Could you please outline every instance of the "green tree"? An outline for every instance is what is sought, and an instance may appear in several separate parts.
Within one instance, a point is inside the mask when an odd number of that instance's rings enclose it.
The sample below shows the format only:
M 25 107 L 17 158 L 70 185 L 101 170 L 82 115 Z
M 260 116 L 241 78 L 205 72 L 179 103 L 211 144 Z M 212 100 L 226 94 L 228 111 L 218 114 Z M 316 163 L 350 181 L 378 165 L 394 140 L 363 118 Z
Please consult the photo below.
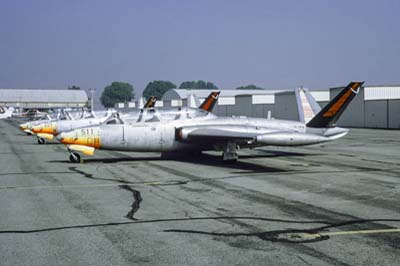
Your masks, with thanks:
M 143 97 L 145 97 L 147 99 L 152 96 L 154 96 L 158 98 L 156 99 L 161 99 L 161 98 L 166 91 L 177 88 L 175 87 L 177 86 L 173 83 L 169 81 L 155 80 L 156 81 L 149 82 L 143 92 Z
M 134 97 L 134 90 L 132 85 L 128 83 L 122 82 L 112 82 L 112 84 L 108 86 L 104 89 L 100 98 L 102 105 L 107 108 L 114 107 L 115 103 L 120 102 L 126 102 L 131 101 Z
M 218 87 L 211 82 L 206 82 L 202 80 L 197 80 L 199 81 L 186 81 L 181 83 L 179 87 L 181 89 L 201 89 L 214 90 L 218 90 Z
M 264 88 L 259 87 L 253 84 L 245 86 L 241 86 L 237 88 L 235 89 L 237 90 L 263 90 Z

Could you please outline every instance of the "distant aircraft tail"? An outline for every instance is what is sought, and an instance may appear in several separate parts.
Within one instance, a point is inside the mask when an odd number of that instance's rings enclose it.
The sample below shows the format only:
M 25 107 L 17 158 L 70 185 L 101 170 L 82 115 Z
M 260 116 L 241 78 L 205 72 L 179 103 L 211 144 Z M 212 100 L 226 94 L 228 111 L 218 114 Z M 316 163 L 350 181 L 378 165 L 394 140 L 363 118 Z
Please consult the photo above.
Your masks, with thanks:
M 315 99 L 311 94 L 308 89 L 304 88 L 295 88 L 295 93 L 297 104 L 299 117 L 299 121 L 305 123 L 305 124 L 309 122 L 318 112 L 320 112 L 321 108 Z
M 360 88 L 364 82 L 351 82 L 332 100 L 313 118 L 306 124 L 307 127 L 318 128 L 327 128 L 334 127 L 337 121 L 353 98 L 358 94 Z
M 91 109 L 90 111 L 91 117 L 96 118 L 97 116 L 95 112 Z
M 210 94 L 203 102 L 199 107 L 199 109 L 201 109 L 205 111 L 210 112 L 212 111 L 219 97 L 220 91 L 214 91 L 216 92 L 211 92 Z
M 200 104 L 198 97 L 197 97 L 192 93 L 190 93 L 187 98 L 187 107 L 192 108 L 199 108 Z
M 9 107 L 6 112 L 6 113 L 10 118 L 13 112 L 14 112 L 14 108 L 13 107 Z
M 74 120 L 74 118 L 70 113 L 69 111 L 64 111 L 65 113 L 65 117 L 66 115 L 67 120 Z
M 138 99 L 137 106 L 138 104 L 137 108 L 139 109 L 143 109 L 145 105 L 145 101 L 144 97 L 142 97 Z
M 151 108 L 155 107 L 156 101 L 157 101 L 157 97 L 153 96 L 151 96 L 147 101 L 145 105 L 144 104 L 143 108 Z
M 10 108 L 6 109 L 2 107 L 0 107 L 1 111 L 0 114 L 0 118 L 10 118 L 12 116 L 14 109 L 13 107 L 8 107 Z

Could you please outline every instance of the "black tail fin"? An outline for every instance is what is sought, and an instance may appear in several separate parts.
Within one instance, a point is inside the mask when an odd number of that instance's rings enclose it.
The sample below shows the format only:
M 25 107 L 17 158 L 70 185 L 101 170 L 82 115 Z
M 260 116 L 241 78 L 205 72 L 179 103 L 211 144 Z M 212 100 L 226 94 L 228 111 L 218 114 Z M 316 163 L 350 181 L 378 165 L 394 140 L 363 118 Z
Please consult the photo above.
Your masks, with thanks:
M 359 89 L 363 84 L 365 82 L 352 82 L 348 85 L 332 100 L 312 119 L 307 123 L 306 127 L 323 128 L 334 127 L 337 121 L 348 105 L 359 91 Z
M 152 108 L 154 107 L 157 100 L 157 97 L 153 96 L 151 96 L 146 103 L 143 108 Z
M 218 99 L 220 92 L 221 91 L 217 91 L 215 92 L 211 92 L 210 94 L 199 107 L 199 109 L 206 110 L 204 111 L 211 112 L 214 106 Z

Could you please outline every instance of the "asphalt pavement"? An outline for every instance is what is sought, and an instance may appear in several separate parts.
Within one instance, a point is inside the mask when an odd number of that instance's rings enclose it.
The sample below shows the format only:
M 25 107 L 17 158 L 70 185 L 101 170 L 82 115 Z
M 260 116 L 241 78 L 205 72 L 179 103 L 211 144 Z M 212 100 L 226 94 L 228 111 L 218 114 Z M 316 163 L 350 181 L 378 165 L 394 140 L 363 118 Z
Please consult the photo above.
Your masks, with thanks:
M 83 157 L 83 163 L 70 164 L 65 146 L 54 141 L 43 145 L 38 145 L 35 137 L 26 135 L 17 128 L 17 120 L 0 120 L 0 265 L 400 265 L 400 131 L 390 130 L 352 129 L 346 137 L 330 143 L 296 148 L 281 148 L 271 147 L 239 151 L 240 160 L 234 164 L 223 163 L 219 152 L 209 152 L 201 155 L 164 157 L 157 153 L 135 153 L 97 150 L 94 157 Z

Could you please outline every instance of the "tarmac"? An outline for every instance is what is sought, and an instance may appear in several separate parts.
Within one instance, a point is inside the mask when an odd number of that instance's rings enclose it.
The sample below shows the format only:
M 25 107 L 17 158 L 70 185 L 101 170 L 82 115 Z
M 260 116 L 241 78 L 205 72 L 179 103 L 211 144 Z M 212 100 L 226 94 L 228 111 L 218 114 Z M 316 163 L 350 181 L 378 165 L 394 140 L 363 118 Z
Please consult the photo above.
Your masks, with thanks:
M 361 129 L 352 129 L 347 136 L 339 140 L 325 144 L 294 148 L 267 147 L 253 150 L 239 150 L 239 162 L 232 164 L 223 163 L 219 152 L 211 152 L 193 156 L 161 157 L 159 153 L 135 153 L 97 150 L 94 157 L 83 157 L 83 163 L 70 164 L 65 146 L 54 141 L 44 145 L 38 145 L 35 137 L 26 135 L 17 128 L 18 121 L 0 120 L 0 265 L 313 265 L 400 265 L 400 131 Z

